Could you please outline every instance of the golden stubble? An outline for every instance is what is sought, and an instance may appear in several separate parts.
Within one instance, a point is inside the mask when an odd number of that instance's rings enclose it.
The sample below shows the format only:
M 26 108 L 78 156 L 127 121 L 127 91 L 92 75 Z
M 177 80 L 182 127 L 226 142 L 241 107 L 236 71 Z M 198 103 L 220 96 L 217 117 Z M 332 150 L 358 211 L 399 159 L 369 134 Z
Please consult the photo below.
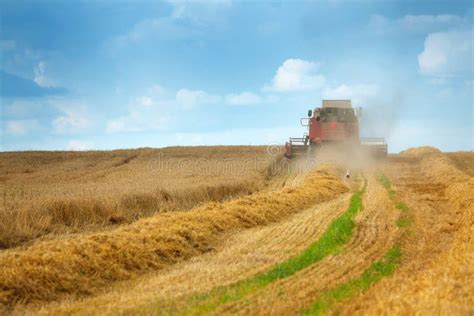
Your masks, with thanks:
M 460 165 L 455 159 L 461 159 L 474 164 L 474 154 L 461 153 L 459 158 L 456 153 L 444 154 L 435 148 L 425 147 L 403 152 L 400 156 L 401 160 L 387 168 L 387 172 L 392 178 L 402 198 L 408 205 L 414 217 L 414 221 L 410 228 L 410 233 L 402 245 L 402 265 L 393 277 L 383 280 L 364 294 L 340 307 L 336 312 L 343 314 L 385 315 L 400 314 L 418 314 L 471 315 L 474 311 L 474 237 L 474 179 L 468 170 L 459 169 Z
M 213 249 L 215 241 L 224 233 L 228 233 L 234 229 L 248 228 L 278 221 L 305 208 L 334 198 L 349 189 L 342 183 L 339 171 L 332 167 L 322 165 L 306 175 L 301 185 L 289 185 L 276 190 L 265 190 L 259 193 L 221 203 L 212 202 L 196 208 L 188 212 L 173 212 L 160 214 L 139 220 L 131 224 L 122 226 L 116 229 L 102 232 L 79 234 L 73 236 L 38 242 L 27 248 L 7 250 L 0 253 L 0 264 L 3 268 L 0 272 L 0 302 L 7 305 L 26 302 L 47 301 L 60 298 L 66 295 L 89 295 L 112 282 L 129 279 L 146 272 L 155 271 Z

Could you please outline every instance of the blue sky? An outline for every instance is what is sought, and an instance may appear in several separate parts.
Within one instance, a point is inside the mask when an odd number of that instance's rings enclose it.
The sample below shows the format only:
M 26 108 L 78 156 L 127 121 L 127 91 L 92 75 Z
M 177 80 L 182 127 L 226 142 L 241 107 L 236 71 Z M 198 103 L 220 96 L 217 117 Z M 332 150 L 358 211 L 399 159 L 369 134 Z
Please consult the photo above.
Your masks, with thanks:
M 304 117 L 308 109 L 319 106 L 322 98 L 351 98 L 355 105 L 364 107 L 362 130 L 364 136 L 385 136 L 393 153 L 413 146 L 430 145 L 449 151 L 473 149 L 473 92 L 474 84 L 473 37 L 474 11 L 470 1 L 340 1 L 284 2 L 218 1 L 202 2 L 166 1 L 2 1 L 0 26 L 1 150 L 72 150 L 224 144 L 267 144 L 284 143 L 289 136 L 299 137 L 306 131 L 299 124 L 299 118 Z

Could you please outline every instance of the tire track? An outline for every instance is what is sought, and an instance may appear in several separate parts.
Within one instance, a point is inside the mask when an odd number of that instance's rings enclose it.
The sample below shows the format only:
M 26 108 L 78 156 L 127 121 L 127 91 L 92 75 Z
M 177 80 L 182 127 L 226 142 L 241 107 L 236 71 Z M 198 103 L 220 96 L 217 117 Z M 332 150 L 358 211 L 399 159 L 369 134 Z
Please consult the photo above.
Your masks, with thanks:
M 309 305 L 321 290 L 333 287 L 354 277 L 359 275 L 369 267 L 375 260 L 379 258 L 394 244 L 398 230 L 395 223 L 399 213 L 393 206 L 384 188 L 377 181 L 373 175 L 369 175 L 368 188 L 364 200 L 365 210 L 360 213 L 356 219 L 358 226 L 356 233 L 351 241 L 340 254 L 329 256 L 318 263 L 297 273 L 293 276 L 276 282 L 246 297 L 240 301 L 229 303 L 215 310 L 214 314 L 259 314 L 263 315 L 286 314 L 292 314 Z
M 436 158 L 443 158 L 441 153 L 432 152 L 423 157 L 412 154 L 406 159 L 399 159 L 387 169 L 404 200 L 409 205 L 416 224 L 411 227 L 411 232 L 402 246 L 404 257 L 403 263 L 392 278 L 385 279 L 354 300 L 342 304 L 336 312 L 342 314 L 370 315 L 389 314 L 425 314 L 472 315 L 474 311 L 473 300 L 474 287 L 472 281 L 474 274 L 472 262 L 474 262 L 474 209 L 473 205 L 474 177 L 466 181 L 463 176 L 457 176 L 456 170 L 444 159 L 440 159 L 436 166 L 432 161 Z

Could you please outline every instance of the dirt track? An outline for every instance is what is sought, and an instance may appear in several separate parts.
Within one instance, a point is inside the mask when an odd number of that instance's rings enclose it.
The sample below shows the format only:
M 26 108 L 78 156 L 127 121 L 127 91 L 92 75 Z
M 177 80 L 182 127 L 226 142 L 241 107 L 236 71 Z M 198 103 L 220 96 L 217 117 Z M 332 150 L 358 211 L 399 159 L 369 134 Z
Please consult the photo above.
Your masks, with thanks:
M 381 257 L 386 250 L 393 244 L 396 237 L 397 229 L 394 224 L 399 212 L 391 205 L 385 190 L 375 179 L 374 175 L 370 174 L 368 178 L 368 188 L 364 200 L 365 207 L 356 220 L 357 224 L 357 229 L 352 240 L 341 253 L 327 257 L 321 262 L 299 272 L 294 276 L 275 283 L 243 301 L 226 305 L 215 311 L 216 315 L 227 312 L 245 315 L 250 313 L 261 314 L 290 314 L 294 311 L 299 310 L 310 304 L 320 291 L 346 281 L 360 274 L 375 260 Z M 282 300 L 282 297 L 293 298 Z
M 415 313 L 472 314 L 474 310 L 473 288 L 471 281 L 474 277 L 474 230 L 474 181 L 470 173 L 459 170 L 459 164 L 447 156 L 433 149 L 422 147 L 394 157 L 383 167 L 363 171 L 368 185 L 363 197 L 363 208 L 355 218 L 356 225 L 350 241 L 338 251 L 292 275 L 251 290 L 241 298 L 217 304 L 208 311 L 214 314 L 250 314 L 277 315 L 298 314 L 327 292 L 360 276 L 396 244 L 401 244 L 402 259 L 394 274 L 383 279 L 362 293 L 336 302 L 329 311 L 340 314 L 374 314 Z M 92 314 L 143 313 L 181 313 L 197 304 L 196 295 L 210 293 L 217 287 L 226 288 L 240 280 L 246 280 L 302 252 L 313 242 L 320 238 L 333 220 L 341 215 L 348 208 L 350 193 L 343 193 L 334 200 L 318 204 L 277 222 L 221 236 L 214 250 L 168 267 L 158 272 L 149 273 L 133 280 L 112 284 L 94 295 L 78 300 L 73 299 L 33 306 L 16 306 L 16 313 Z M 396 201 L 406 203 L 412 222 L 406 227 L 398 222 L 404 215 Z M 303 178 L 299 175 L 275 184 L 275 188 L 284 184 L 289 187 L 301 185 Z M 378 177 L 383 173 L 393 182 L 393 197 Z M 473 159 L 462 155 L 463 164 L 468 159 Z
M 403 154 L 386 169 L 393 180 L 402 198 L 410 207 L 415 218 L 410 233 L 403 243 L 404 256 L 403 263 L 394 277 L 382 281 L 362 296 L 341 306 L 338 312 L 345 314 L 371 314 L 416 313 L 421 311 L 425 314 L 470 315 L 474 312 L 474 287 L 472 282 L 474 276 L 474 179 L 471 175 L 471 170 L 458 169 L 445 155 L 428 148 Z M 474 166 L 474 156 L 471 152 L 470 163 Z M 460 153 L 463 160 L 467 159 L 465 153 Z

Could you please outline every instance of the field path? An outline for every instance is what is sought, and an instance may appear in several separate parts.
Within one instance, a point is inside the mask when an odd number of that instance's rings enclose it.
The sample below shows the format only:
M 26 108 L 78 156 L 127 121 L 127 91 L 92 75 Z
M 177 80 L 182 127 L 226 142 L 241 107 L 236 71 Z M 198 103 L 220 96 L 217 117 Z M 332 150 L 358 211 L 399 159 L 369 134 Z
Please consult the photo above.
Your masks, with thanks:
M 414 218 L 408 234 L 402 243 L 402 263 L 393 277 L 383 280 L 365 293 L 351 301 L 347 301 L 335 310 L 335 314 L 354 315 L 389 315 L 393 314 L 452 315 L 474 315 L 473 285 L 474 273 L 474 178 L 467 172 L 458 169 L 445 157 L 448 156 L 432 148 L 419 148 L 399 157 L 389 165 L 386 171 L 392 180 L 400 197 L 408 206 Z M 474 162 L 474 156 L 471 155 L 471 162 Z
M 245 315 L 249 314 L 274 315 L 286 315 L 293 314 L 308 306 L 321 291 L 339 284 L 359 275 L 370 266 L 372 262 L 380 258 L 395 242 L 398 230 L 395 224 L 399 212 L 393 207 L 385 189 L 378 182 L 372 173 L 368 178 L 367 191 L 364 197 L 364 209 L 356 218 L 357 227 L 353 238 L 340 253 L 327 257 L 306 269 L 300 271 L 291 277 L 278 281 L 243 299 L 223 306 L 215 311 L 215 315 L 224 314 L 234 314 Z
M 74 313 L 85 314 L 95 314 L 100 306 L 100 314 L 112 314 L 128 312 L 134 313 L 139 312 L 145 313 L 159 310 L 165 307 L 169 308 L 172 302 L 179 304 L 180 298 L 198 292 L 206 292 L 217 286 L 227 285 L 236 281 L 249 277 L 299 253 L 320 236 L 327 228 L 331 221 L 347 209 L 350 197 L 348 192 L 331 201 L 320 204 L 296 214 L 284 221 L 257 228 L 248 229 L 224 239 L 216 251 L 192 258 L 188 261 L 180 263 L 154 274 L 148 274 L 136 280 L 124 282 L 103 291 L 107 293 L 77 301 L 69 301 L 58 303 L 51 303 L 40 308 L 39 313 L 68 314 Z M 29 311 L 17 309 L 20 314 Z

